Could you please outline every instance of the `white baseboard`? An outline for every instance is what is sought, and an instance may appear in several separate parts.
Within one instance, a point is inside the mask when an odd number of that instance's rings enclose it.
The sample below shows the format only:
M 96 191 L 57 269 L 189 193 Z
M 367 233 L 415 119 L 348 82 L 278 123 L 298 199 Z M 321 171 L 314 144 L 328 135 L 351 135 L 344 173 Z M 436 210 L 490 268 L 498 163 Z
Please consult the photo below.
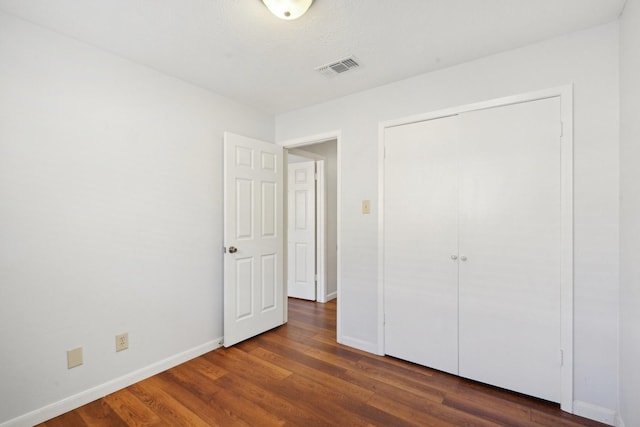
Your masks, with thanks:
M 610 425 L 615 426 L 617 414 L 615 410 L 607 408 L 581 401 L 574 401 L 573 406 L 573 413 L 576 415 L 598 421 Z
M 178 365 L 215 349 L 219 348 L 222 337 L 185 351 L 138 370 L 112 380 L 33 411 L 17 417 L 0 424 L 0 427 L 29 427 L 60 415 L 136 383 Z
M 332 292 L 323 297 L 325 298 L 318 299 L 318 302 L 322 303 L 326 303 L 332 300 L 337 298 L 337 292 Z
M 338 339 L 338 343 L 348 346 L 353 347 L 360 350 L 375 354 L 378 354 L 378 348 L 376 343 L 372 343 L 368 342 L 358 339 L 345 336 L 343 336 Z
M 618 427 L 625 427 L 625 424 L 619 412 L 617 415 L 616 413 L 616 417 L 615 426 Z

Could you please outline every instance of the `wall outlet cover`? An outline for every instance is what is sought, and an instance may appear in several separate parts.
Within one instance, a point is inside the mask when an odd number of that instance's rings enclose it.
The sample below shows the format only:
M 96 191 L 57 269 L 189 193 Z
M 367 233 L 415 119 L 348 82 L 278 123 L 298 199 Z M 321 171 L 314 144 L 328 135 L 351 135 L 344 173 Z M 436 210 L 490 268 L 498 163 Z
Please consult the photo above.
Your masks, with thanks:
M 74 349 L 70 350 L 67 351 L 67 357 L 68 369 L 70 369 L 79 366 L 83 364 L 83 347 L 79 347 Z
M 124 333 L 116 336 L 116 352 L 117 352 L 128 349 L 128 333 Z

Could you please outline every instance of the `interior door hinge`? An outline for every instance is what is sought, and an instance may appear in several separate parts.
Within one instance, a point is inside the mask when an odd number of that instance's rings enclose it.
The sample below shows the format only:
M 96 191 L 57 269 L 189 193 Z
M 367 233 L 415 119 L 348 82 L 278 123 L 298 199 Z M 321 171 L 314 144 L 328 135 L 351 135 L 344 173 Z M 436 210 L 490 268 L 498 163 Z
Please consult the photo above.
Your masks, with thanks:
M 386 158 L 386 146 L 383 146 L 383 158 L 387 159 Z
M 317 283 L 318 279 L 318 275 L 316 273 L 314 276 L 314 279 Z
M 560 366 L 563 366 L 564 364 L 564 354 L 562 349 L 560 349 Z
M 560 125 L 560 136 L 561 138 L 564 134 L 564 129 L 563 131 L 564 124 L 561 120 Z

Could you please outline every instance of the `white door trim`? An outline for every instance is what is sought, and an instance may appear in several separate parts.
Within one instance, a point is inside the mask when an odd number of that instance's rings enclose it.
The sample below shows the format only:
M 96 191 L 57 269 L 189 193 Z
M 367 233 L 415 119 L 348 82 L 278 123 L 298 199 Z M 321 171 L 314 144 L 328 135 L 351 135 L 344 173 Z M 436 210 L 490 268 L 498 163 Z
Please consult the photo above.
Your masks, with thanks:
M 561 279 L 561 342 L 563 363 L 561 369 L 561 409 L 573 414 L 573 245 L 573 85 L 567 85 L 495 99 L 382 122 L 378 126 L 378 209 L 379 213 L 378 220 L 378 354 L 384 355 L 384 161 L 385 149 L 384 132 L 386 128 L 422 121 L 440 118 L 467 112 L 554 97 L 559 97 L 561 102 L 561 190 L 562 196 Z
M 342 330 L 342 311 L 341 296 L 342 288 L 341 284 L 342 280 L 341 267 L 341 207 L 341 155 L 342 133 L 340 129 L 328 132 L 277 142 L 278 145 L 290 149 L 329 141 L 336 140 L 337 162 L 337 264 L 336 268 L 337 272 L 337 317 L 336 334 L 338 343 L 343 343 Z M 285 293 L 285 303 L 286 301 L 286 291 Z

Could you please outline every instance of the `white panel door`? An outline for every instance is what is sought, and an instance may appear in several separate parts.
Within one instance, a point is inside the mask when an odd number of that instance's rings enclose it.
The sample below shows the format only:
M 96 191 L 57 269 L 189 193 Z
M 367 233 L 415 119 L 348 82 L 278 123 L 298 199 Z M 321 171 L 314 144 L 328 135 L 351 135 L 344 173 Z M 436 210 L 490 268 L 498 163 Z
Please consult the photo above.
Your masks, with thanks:
M 315 161 L 288 164 L 288 296 L 298 298 L 310 300 L 316 300 L 316 199 L 315 173 Z
M 385 129 L 384 196 L 384 275 L 385 353 L 397 357 L 451 373 L 458 373 L 458 265 L 457 217 L 458 213 L 457 158 L 457 139 L 458 117 L 443 118 Z
M 560 262 L 561 258 L 560 117 L 560 98 L 551 98 L 461 114 L 460 160 L 459 279 L 460 292 L 459 313 L 459 375 L 555 402 L 560 402 Z
M 225 132 L 224 137 L 225 162 L 224 167 L 224 197 L 225 201 L 224 236 L 226 252 L 224 262 L 224 345 L 229 346 L 280 325 L 284 323 L 283 268 L 283 157 L 282 148 L 273 144 Z

